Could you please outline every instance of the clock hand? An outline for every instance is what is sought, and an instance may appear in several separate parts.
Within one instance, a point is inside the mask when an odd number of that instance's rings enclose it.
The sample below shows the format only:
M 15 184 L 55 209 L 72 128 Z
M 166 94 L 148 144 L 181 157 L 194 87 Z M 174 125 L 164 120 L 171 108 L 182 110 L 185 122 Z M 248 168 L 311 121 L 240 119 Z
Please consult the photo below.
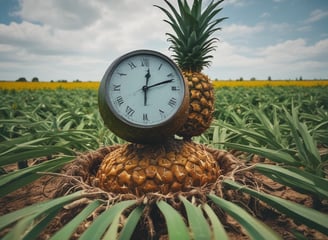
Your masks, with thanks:
M 147 73 L 145 76 L 146 80 L 146 86 L 148 86 L 148 82 L 150 77 L 151 77 L 150 71 L 148 68 Z
M 168 79 L 170 80 L 166 80 L 149 86 L 143 86 L 143 90 L 145 88 L 148 90 L 150 88 L 164 84 L 172 82 L 174 79 Z
M 147 104 L 147 95 L 148 85 L 149 79 L 151 76 L 149 68 L 148 68 L 146 76 L 145 74 L 146 81 L 146 85 L 142 88 L 144 92 L 144 106 L 148 105 Z

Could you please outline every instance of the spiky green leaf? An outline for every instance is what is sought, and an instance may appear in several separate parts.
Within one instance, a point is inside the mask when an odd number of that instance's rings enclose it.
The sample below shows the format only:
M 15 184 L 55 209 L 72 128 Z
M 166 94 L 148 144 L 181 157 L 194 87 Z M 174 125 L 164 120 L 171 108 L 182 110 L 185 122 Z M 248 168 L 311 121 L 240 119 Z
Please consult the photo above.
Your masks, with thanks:
M 187 212 L 188 220 L 194 239 L 202 239 L 206 240 L 211 238 L 211 230 L 210 230 L 208 222 L 206 220 L 200 207 L 198 207 L 189 202 L 186 198 L 185 198 L 181 196 L 179 198 L 183 203 Z
M 282 213 L 287 215 L 287 216 L 291 217 L 299 222 L 304 224 L 311 228 L 315 229 L 327 235 L 328 235 L 328 215 L 320 212 L 316 210 L 304 206 L 275 196 L 254 190 L 230 180 L 224 180 L 224 185 L 249 194 L 255 197 L 268 204 Z
M 181 215 L 171 206 L 167 203 L 163 201 L 160 201 L 156 203 L 158 207 L 164 216 L 166 221 L 168 231 L 169 239 L 189 240 L 190 239 L 190 235 Z
M 235 204 L 217 196 L 212 194 L 208 195 L 211 200 L 230 215 L 239 222 L 242 227 L 246 230 L 251 239 L 270 239 L 274 240 L 277 239 L 282 239 L 279 235 L 263 223 L 252 216 L 248 213 L 242 208 Z

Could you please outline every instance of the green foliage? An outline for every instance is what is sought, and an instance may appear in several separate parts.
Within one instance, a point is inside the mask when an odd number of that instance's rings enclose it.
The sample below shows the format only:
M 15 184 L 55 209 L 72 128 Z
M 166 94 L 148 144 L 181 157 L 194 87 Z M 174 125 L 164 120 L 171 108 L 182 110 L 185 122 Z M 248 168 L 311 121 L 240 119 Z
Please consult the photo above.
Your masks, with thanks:
M 251 88 L 226 88 L 218 89 L 216 93 L 216 111 L 214 114 L 216 119 L 213 124 L 211 130 L 206 133 L 198 142 L 207 142 L 201 139 L 207 139 L 212 145 L 228 148 L 246 151 L 252 154 L 257 154 L 269 158 L 270 160 L 289 165 L 305 167 L 307 171 L 322 175 L 325 167 L 327 158 L 326 154 L 319 155 L 318 146 L 328 145 L 328 104 L 326 92 L 328 88 L 323 86 L 310 88 L 298 87 L 273 87 Z
M 237 205 L 233 203 L 218 197 L 214 195 L 209 195 L 209 198 L 216 204 L 230 215 L 240 223 L 246 230 L 251 239 L 283 239 L 267 226 L 252 216 L 246 211 Z
M 163 20 L 172 27 L 174 34 L 170 33 L 166 33 L 169 37 L 168 40 L 171 44 L 170 48 L 174 53 L 173 57 L 176 61 L 183 71 L 193 71 L 200 72 L 205 66 L 209 66 L 210 62 L 209 59 L 214 56 L 208 54 L 216 49 L 215 48 L 214 43 L 219 39 L 211 36 L 216 32 L 222 28 L 216 26 L 226 18 L 217 18 L 218 13 L 223 9 L 218 7 L 223 0 L 217 1 L 211 1 L 207 6 L 203 6 L 202 0 L 194 0 L 192 6 L 190 7 L 187 1 L 178 0 L 178 11 L 169 1 L 165 0 L 172 13 L 160 6 L 156 5 L 155 6 L 164 12 L 168 18 L 168 20 Z
M 237 189 L 242 192 L 245 192 L 257 198 L 275 208 L 279 211 L 287 215 L 308 226 L 314 229 L 316 229 L 327 235 L 328 235 L 328 215 L 315 210 L 293 202 L 271 195 L 265 193 L 261 193 L 257 191 L 244 186 L 230 180 L 225 180 L 224 183 L 229 187 Z M 258 227 L 258 224 L 254 224 L 254 225 Z
M 215 119 L 210 130 L 201 136 L 194 138 L 195 141 L 219 148 L 242 150 L 252 155 L 257 154 L 270 159 L 274 164 L 251 163 L 253 171 L 266 176 L 279 183 L 292 188 L 298 192 L 310 195 L 315 202 L 313 209 L 251 188 L 231 180 L 223 180 L 224 188 L 240 192 L 262 201 L 272 208 L 297 222 L 328 235 L 328 215 L 316 210 L 316 203 L 328 200 L 327 166 L 328 162 L 327 152 L 318 151 L 318 147 L 327 149 L 328 141 L 328 108 L 327 87 L 302 88 L 298 87 L 267 87 L 265 88 L 223 88 L 217 90 Z M 0 165 L 2 169 L 0 177 L 0 198 L 9 193 L 34 181 L 41 176 L 40 172 L 54 172 L 75 158 L 77 152 L 93 150 L 105 145 L 110 145 L 124 142 L 106 129 L 98 112 L 96 91 L 86 90 L 68 90 L 60 89 L 55 91 L 48 90 L 32 91 L 0 91 L 0 99 L 2 103 L 0 110 Z M 75 228 L 100 208 L 107 207 L 93 222 L 82 235 L 82 239 L 97 239 L 115 236 L 119 239 L 130 239 L 145 213 L 146 204 L 133 200 L 124 200 L 109 204 L 89 193 L 82 191 L 23 208 L 0 217 L 0 230 L 12 226 L 3 239 L 27 239 L 37 236 L 52 220 L 64 206 L 92 195 L 94 200 L 90 201 L 82 207 L 80 212 L 61 229 L 53 235 L 52 239 L 69 239 Z M 280 239 L 279 235 L 248 212 L 246 208 L 209 193 L 206 203 L 201 204 L 193 198 L 179 197 L 181 212 L 164 200 L 160 200 L 154 204 L 157 210 L 161 212 L 166 221 L 167 228 L 170 239 L 229 239 L 216 211 L 224 212 L 229 215 L 241 225 L 252 239 Z M 28 167 L 10 172 L 5 171 L 7 164 L 15 164 L 28 160 Z M 301 239 L 305 237 L 295 230 L 294 235 Z M 42 164 L 32 160 L 43 159 Z

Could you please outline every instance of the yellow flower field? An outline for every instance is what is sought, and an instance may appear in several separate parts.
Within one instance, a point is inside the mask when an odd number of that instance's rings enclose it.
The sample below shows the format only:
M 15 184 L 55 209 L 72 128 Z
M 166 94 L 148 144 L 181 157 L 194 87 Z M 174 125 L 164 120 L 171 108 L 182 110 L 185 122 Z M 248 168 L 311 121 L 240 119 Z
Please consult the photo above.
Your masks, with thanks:
M 4 89 L 11 90 L 15 89 L 16 90 L 23 90 L 28 89 L 32 90 L 45 89 L 56 89 L 60 88 L 69 89 L 92 89 L 97 90 L 99 87 L 100 82 L 11 82 L 7 81 L 5 82 L 0 82 L 0 89 Z
M 100 82 L 20 82 L 2 81 L 0 84 L 0 89 L 13 90 L 23 90 L 28 89 L 32 90 L 45 89 L 56 89 L 60 88 L 69 89 L 91 89 L 98 90 Z M 212 82 L 215 88 L 226 87 L 254 87 L 277 86 L 301 86 L 305 87 L 320 86 L 328 86 L 328 80 L 304 80 L 300 81 L 288 80 L 277 80 L 269 81 L 265 80 L 245 81 L 219 81 L 217 80 Z
M 214 81 L 212 82 L 215 88 L 224 87 L 260 87 L 273 86 L 271 87 L 280 86 L 300 86 L 304 87 L 323 86 L 328 86 L 328 80 L 304 80 L 300 81 L 290 80 L 275 80 L 271 81 L 265 80 L 257 80 L 253 81 Z

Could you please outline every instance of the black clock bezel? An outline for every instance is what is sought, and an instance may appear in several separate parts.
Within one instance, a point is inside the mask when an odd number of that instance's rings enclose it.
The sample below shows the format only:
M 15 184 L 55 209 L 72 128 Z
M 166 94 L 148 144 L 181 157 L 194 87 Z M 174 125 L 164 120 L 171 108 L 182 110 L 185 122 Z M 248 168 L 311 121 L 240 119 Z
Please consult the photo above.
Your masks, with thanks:
M 118 136 L 128 141 L 142 143 L 160 142 L 164 140 L 168 137 L 174 135 L 187 119 L 189 106 L 189 96 L 188 85 L 181 72 L 173 60 L 161 53 L 153 50 L 143 49 L 139 50 L 135 50 L 127 53 L 117 58 L 107 69 L 102 79 L 98 92 L 98 102 L 100 113 L 106 126 L 114 133 Z M 115 110 L 110 99 L 109 92 L 109 86 L 111 77 L 121 62 L 128 58 L 139 55 L 147 55 L 156 56 L 162 59 L 169 64 L 177 73 L 183 82 L 184 87 L 182 90 L 183 97 L 181 102 L 179 102 L 180 106 L 176 110 L 171 117 L 160 123 L 148 125 L 137 124 L 129 121 Z

